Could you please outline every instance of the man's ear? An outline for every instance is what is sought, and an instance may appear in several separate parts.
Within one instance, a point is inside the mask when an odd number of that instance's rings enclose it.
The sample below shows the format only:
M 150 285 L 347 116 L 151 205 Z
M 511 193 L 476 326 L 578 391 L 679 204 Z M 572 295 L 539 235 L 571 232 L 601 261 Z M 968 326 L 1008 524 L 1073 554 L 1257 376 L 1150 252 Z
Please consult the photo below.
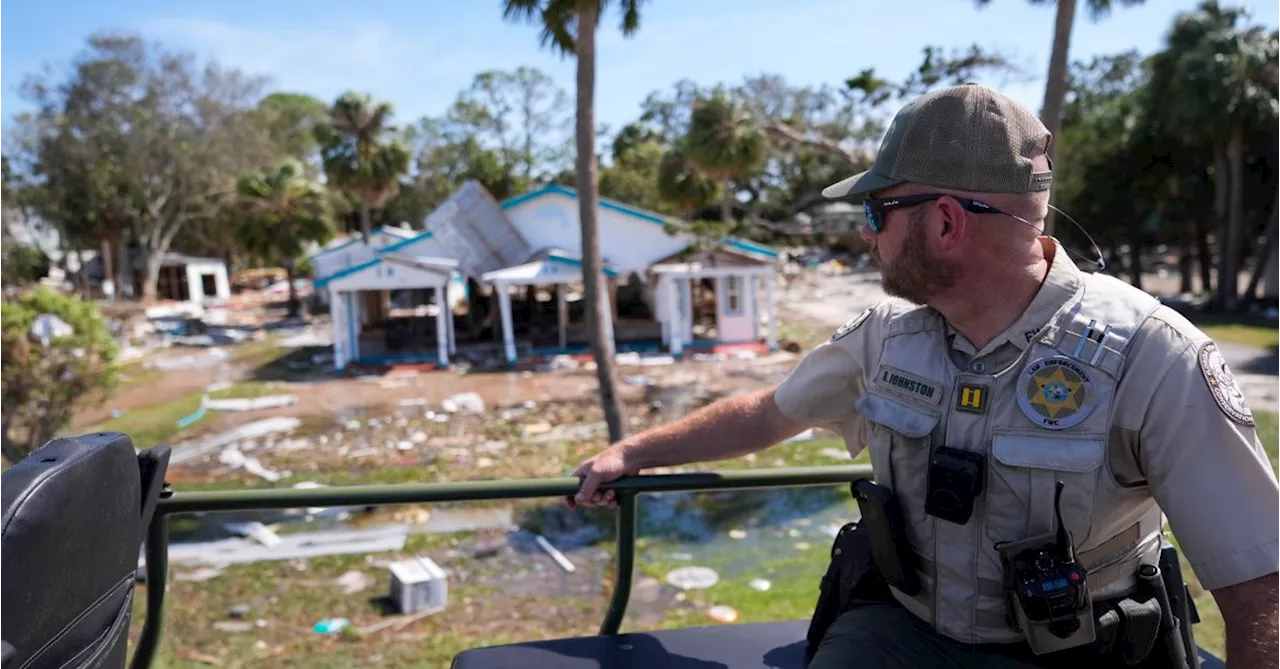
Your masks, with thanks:
M 937 234 L 937 239 L 941 251 L 950 251 L 960 244 L 968 233 L 966 212 L 961 204 L 952 197 L 943 197 L 935 202 L 939 224 Z

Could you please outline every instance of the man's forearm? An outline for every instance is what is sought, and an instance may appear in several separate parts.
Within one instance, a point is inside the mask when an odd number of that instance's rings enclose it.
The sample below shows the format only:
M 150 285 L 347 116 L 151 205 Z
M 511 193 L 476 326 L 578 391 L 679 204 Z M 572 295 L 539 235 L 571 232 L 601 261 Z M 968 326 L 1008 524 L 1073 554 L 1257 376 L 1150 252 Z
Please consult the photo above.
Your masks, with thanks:
M 1226 661 L 1229 669 L 1277 667 L 1278 634 L 1277 587 L 1277 573 L 1265 576 L 1233 586 L 1213 591 L 1223 615 L 1226 631 Z
M 703 408 L 678 421 L 651 429 L 627 439 L 619 444 L 629 463 L 641 469 L 727 459 L 762 450 L 801 431 L 802 427 L 785 417 L 773 402 L 773 389 L 770 388 L 725 399 Z

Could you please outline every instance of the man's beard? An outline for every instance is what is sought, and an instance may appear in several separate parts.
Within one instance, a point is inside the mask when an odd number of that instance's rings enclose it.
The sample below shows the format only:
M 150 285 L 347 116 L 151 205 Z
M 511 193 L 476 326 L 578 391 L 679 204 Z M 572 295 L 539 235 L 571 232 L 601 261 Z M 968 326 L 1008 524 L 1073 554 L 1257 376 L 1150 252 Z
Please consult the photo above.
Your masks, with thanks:
M 879 256 L 878 249 L 873 249 L 872 254 L 882 270 L 882 286 L 887 294 L 918 304 L 924 305 L 939 294 L 952 288 L 958 283 L 958 273 L 955 267 L 933 256 L 929 251 L 926 241 L 923 217 L 912 212 L 907 222 L 909 226 L 905 243 L 891 265 L 886 265 Z

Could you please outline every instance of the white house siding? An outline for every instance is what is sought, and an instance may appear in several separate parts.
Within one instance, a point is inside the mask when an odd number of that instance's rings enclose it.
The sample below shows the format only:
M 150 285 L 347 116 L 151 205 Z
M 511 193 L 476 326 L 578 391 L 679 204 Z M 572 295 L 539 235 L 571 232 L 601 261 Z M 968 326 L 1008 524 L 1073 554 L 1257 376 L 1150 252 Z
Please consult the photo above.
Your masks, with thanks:
M 322 278 L 367 262 L 373 259 L 382 248 L 403 241 L 417 233 L 396 228 L 382 228 L 370 234 L 370 242 L 367 246 L 356 234 L 355 238 L 339 242 L 311 256 L 313 277 Z
M 610 266 L 624 276 L 633 271 L 642 271 L 656 260 L 673 254 L 687 247 L 693 239 L 686 235 L 671 236 L 666 233 L 663 224 L 601 206 L 598 215 L 598 224 L 602 256 Z M 581 256 L 581 242 L 577 199 L 564 194 L 553 192 L 505 208 L 505 212 L 513 224 L 535 249 L 558 248 L 576 256 Z

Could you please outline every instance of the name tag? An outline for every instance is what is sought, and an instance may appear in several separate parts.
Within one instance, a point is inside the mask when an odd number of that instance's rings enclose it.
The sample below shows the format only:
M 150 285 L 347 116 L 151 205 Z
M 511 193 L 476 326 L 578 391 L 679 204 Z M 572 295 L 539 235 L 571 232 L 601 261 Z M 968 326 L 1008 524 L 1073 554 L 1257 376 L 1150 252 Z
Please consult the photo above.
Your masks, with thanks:
M 940 384 L 889 365 L 880 365 L 877 370 L 875 381 L 875 385 L 894 394 L 933 405 L 939 405 L 942 395 Z

